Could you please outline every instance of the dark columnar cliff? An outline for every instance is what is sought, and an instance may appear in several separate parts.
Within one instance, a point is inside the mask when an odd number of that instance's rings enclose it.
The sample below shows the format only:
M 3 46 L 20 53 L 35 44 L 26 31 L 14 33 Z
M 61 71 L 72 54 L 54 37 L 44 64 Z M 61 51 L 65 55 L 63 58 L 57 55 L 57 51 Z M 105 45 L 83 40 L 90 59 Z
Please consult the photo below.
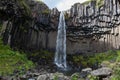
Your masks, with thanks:
M 66 26 L 67 32 L 67 53 L 73 54 L 76 53 L 92 53 L 101 52 L 113 49 L 119 49 L 120 43 L 120 39 L 119 41 L 120 36 L 120 32 L 119 28 L 120 22 L 120 7 L 119 0 L 92 0 L 81 4 L 79 3 L 74 4 L 69 10 L 64 11 L 66 22 L 67 28 Z M 11 47 L 24 50 L 27 51 L 36 51 L 41 49 L 45 49 L 53 51 L 55 50 L 57 33 L 57 29 L 59 20 L 59 16 L 60 12 L 55 8 L 51 10 L 47 7 L 47 5 L 42 2 L 33 0 L 1 0 L 0 3 L 0 23 L 3 24 L 0 35 L 3 35 L 3 39 L 5 44 L 9 44 Z

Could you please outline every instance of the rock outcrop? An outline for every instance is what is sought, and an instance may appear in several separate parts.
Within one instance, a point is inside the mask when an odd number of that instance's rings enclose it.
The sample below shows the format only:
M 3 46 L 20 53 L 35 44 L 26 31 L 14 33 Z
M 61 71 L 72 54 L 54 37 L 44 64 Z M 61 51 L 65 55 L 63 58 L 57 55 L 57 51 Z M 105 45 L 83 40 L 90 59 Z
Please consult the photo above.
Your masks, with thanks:
M 104 67 L 103 68 L 96 70 L 92 71 L 91 74 L 91 75 L 96 76 L 102 77 L 101 76 L 103 77 L 110 76 L 112 72 L 112 69 Z

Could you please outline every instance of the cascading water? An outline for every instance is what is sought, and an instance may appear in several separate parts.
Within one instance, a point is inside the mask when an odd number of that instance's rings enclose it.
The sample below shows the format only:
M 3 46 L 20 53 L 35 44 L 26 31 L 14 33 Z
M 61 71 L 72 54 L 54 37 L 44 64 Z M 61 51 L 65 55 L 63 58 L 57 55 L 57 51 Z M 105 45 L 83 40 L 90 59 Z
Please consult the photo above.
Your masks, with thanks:
M 62 11 L 60 14 L 59 22 L 58 31 L 56 45 L 56 51 L 54 61 L 55 64 L 60 68 L 66 69 L 67 68 L 66 59 L 66 26 L 64 17 L 64 13 Z

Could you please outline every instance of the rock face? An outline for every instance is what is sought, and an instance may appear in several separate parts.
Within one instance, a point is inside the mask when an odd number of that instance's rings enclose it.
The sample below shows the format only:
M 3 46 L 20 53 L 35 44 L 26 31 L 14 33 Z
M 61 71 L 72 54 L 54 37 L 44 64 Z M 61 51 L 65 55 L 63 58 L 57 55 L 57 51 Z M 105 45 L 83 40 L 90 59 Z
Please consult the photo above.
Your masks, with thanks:
M 69 16 L 67 21 L 68 31 L 68 46 L 72 46 L 72 48 L 68 47 L 70 48 L 70 52 L 72 50 L 76 51 L 74 52 L 75 54 L 77 50 L 78 52 L 79 53 L 89 53 L 93 52 L 94 53 L 98 52 L 102 52 L 113 49 L 119 49 L 119 40 L 118 40 L 120 36 L 119 35 L 119 26 L 120 22 L 119 18 L 120 14 L 119 8 L 120 10 L 120 6 L 117 0 L 103 0 L 99 1 L 95 0 L 97 1 L 92 1 L 84 3 L 83 4 L 77 3 L 74 5 L 72 7 L 69 11 Z M 69 45 L 71 41 L 72 45 Z M 72 31 L 70 30 L 71 28 L 72 30 Z M 73 49 L 74 48 L 76 49 Z M 69 50 L 68 51 L 69 53 Z
M 120 5 L 118 0 L 98 0 L 94 1 L 95 0 L 87 2 L 86 2 L 82 4 L 78 3 L 74 4 L 70 9 L 64 12 L 65 14 L 67 29 L 67 53 L 71 54 L 82 53 L 92 53 L 103 52 L 109 50 L 119 49 L 120 45 L 120 39 L 119 41 L 120 35 L 119 27 L 120 21 Z M 4 41 L 7 45 L 8 41 L 11 46 L 12 47 L 21 49 L 29 51 L 34 51 L 42 49 L 46 49 L 48 50 L 55 51 L 57 33 L 57 29 L 59 20 L 59 16 L 60 12 L 55 8 L 51 10 L 42 2 L 38 2 L 34 0 L 26 0 L 24 3 L 27 5 L 18 4 L 19 0 L 16 3 L 16 0 L 12 0 L 7 3 L 7 5 L 3 5 L 5 4 L 7 0 L 1 0 L 0 7 L 0 17 L 2 14 L 2 19 L 8 21 L 7 25 L 8 24 L 4 34 Z M 29 17 L 28 15 L 27 17 L 28 13 L 29 11 Z M 15 4 L 17 3 L 18 5 Z M 3 16 L 6 15 L 8 16 Z

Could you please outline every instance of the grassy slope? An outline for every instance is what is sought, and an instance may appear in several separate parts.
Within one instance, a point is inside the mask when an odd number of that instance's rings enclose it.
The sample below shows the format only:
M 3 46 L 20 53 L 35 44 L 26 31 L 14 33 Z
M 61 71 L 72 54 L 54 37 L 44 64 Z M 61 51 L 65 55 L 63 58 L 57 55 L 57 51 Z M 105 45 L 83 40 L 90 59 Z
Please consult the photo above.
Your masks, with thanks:
M 86 56 L 76 55 L 72 57 L 74 63 L 78 64 L 78 65 L 82 64 L 84 67 L 88 67 L 92 66 L 97 63 L 100 65 L 101 64 L 107 65 L 105 66 L 108 67 L 112 69 L 113 71 L 113 73 L 111 77 L 111 80 L 120 80 L 120 50 L 115 50 L 117 51 L 109 51 L 104 53 L 94 54 L 96 55 Z M 100 80 L 96 78 L 98 77 L 92 76 L 90 80 Z
M 20 73 L 22 73 L 22 72 L 27 70 L 33 67 L 33 65 L 32 61 L 29 61 L 26 56 L 26 55 L 23 54 L 25 53 L 21 53 L 17 51 L 13 51 L 9 46 L 2 45 L 4 44 L 2 42 L 0 38 L 0 75 L 4 76 L 7 75 L 13 74 L 14 71 L 16 71 Z
M 87 55 L 89 56 L 85 55 L 87 56 L 76 55 L 72 56 L 72 60 L 75 64 L 80 65 L 81 63 L 84 67 L 88 67 L 92 66 L 97 63 L 98 64 L 99 64 L 104 61 L 115 61 L 118 57 L 118 56 L 120 53 L 117 53 L 120 51 L 116 52 L 118 51 L 107 51 L 109 52 L 94 54 L 96 55 Z
M 113 76 L 112 75 L 111 80 L 120 80 L 120 50 L 117 51 L 118 56 L 117 57 L 116 62 L 108 64 L 109 66 L 107 67 L 111 67 L 114 71 Z

